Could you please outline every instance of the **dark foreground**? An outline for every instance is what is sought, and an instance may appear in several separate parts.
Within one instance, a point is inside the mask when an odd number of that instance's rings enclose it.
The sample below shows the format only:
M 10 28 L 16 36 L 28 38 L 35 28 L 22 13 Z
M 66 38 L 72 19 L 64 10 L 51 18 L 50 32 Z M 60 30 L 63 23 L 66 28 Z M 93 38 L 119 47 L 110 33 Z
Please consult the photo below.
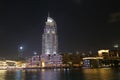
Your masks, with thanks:
M 0 70 L 0 80 L 120 80 L 120 69 L 103 68 L 102 68 L 100 69 L 35 69 L 19 70 Z

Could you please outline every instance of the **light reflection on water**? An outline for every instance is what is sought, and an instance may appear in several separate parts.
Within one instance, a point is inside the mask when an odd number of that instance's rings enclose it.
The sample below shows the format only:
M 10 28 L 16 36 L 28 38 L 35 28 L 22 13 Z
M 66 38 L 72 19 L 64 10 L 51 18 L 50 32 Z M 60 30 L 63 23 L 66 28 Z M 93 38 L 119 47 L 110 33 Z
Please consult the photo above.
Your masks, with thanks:
M 0 70 L 0 80 L 5 80 L 5 78 L 6 70 Z
M 38 69 L 40 70 L 35 69 L 27 70 L 0 70 L 0 80 L 120 80 L 120 70 L 118 69 L 107 69 L 103 68 L 101 69 L 73 69 L 75 70 L 67 69 L 68 70 L 64 69 L 60 70 L 61 69 L 40 69 L 42 70 Z
M 83 70 L 84 74 L 84 76 L 85 80 L 120 80 L 120 76 L 119 78 L 120 74 L 120 70 L 119 69 L 115 69 L 105 68 L 103 69 L 85 69 Z

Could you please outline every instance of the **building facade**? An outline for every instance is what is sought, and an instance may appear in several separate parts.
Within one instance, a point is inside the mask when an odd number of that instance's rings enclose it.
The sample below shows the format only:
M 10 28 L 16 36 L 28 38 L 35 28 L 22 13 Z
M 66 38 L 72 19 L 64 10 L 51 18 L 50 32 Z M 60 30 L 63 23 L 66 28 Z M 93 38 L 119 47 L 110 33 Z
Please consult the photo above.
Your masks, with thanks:
M 42 54 L 56 54 L 58 51 L 58 43 L 57 30 L 56 22 L 50 17 L 48 15 L 46 23 L 44 30 L 44 32 L 42 36 Z
M 48 15 L 44 30 L 42 37 L 42 53 L 40 57 L 41 61 L 41 67 L 60 67 L 62 63 L 62 56 L 58 54 L 58 41 L 57 30 L 57 26 L 55 21 L 53 20 L 55 19 L 53 19 Z
M 83 67 L 94 68 L 98 68 L 103 67 L 102 63 L 103 57 L 84 57 L 83 60 Z
M 101 57 L 103 57 L 103 61 L 102 62 L 104 66 L 115 67 L 119 67 L 120 65 L 120 50 L 99 50 L 98 52 L 98 56 Z

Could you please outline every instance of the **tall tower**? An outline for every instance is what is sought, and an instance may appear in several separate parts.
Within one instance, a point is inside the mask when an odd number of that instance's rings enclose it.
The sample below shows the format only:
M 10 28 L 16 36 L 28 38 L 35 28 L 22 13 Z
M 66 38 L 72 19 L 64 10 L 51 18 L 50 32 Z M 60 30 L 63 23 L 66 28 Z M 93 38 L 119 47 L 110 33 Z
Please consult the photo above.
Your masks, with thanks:
M 58 50 L 58 42 L 57 31 L 57 27 L 56 23 L 49 15 L 49 13 L 47 19 L 46 24 L 44 30 L 44 32 L 42 36 L 42 54 L 46 54 L 49 55 L 47 54 L 53 55 L 51 54 L 56 54 Z

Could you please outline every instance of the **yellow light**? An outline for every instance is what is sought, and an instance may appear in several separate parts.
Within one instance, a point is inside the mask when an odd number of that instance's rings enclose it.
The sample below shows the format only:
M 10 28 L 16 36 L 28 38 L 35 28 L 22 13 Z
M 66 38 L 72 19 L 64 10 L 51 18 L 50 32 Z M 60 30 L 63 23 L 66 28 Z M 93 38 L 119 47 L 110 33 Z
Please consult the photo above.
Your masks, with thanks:
M 46 71 L 44 70 L 46 69 L 42 69 L 42 72 Z
M 109 52 L 109 50 L 99 50 L 98 53 L 99 56 L 102 56 L 102 53 L 104 53 L 108 54 Z
M 45 63 L 43 61 L 42 63 L 42 67 L 45 67 Z

